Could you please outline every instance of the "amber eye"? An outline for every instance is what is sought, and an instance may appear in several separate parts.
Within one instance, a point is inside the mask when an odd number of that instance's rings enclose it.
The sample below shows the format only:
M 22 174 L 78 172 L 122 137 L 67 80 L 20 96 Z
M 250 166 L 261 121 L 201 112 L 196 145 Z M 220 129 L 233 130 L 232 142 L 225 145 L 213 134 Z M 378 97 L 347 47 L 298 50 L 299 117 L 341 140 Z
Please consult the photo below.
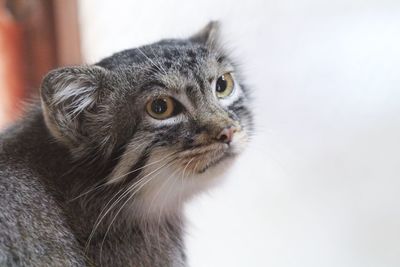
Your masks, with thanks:
M 166 119 L 170 117 L 174 114 L 175 105 L 174 101 L 171 97 L 165 96 L 161 96 L 163 97 L 158 97 L 151 100 L 146 104 L 146 109 L 149 115 L 154 118 L 160 120 Z
M 233 91 L 234 86 L 234 82 L 231 74 L 229 73 L 227 73 L 219 77 L 216 83 L 216 94 L 218 98 L 224 98 L 230 95 Z

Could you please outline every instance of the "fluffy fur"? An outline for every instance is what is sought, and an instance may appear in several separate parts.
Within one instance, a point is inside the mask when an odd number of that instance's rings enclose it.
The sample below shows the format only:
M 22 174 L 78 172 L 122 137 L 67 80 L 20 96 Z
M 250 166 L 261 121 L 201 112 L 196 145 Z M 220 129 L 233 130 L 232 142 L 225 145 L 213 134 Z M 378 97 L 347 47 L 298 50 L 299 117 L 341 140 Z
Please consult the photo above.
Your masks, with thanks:
M 44 78 L 41 88 L 41 104 L 35 105 L 25 117 L 1 135 L 0 150 L 0 265 L 17 266 L 185 266 L 182 205 L 195 194 L 216 183 L 219 177 L 245 145 L 252 128 L 252 117 L 247 105 L 248 94 L 236 66 L 222 49 L 218 40 L 218 24 L 213 22 L 189 39 L 171 39 L 118 53 L 92 66 L 71 67 L 54 70 Z M 173 97 L 179 104 L 179 113 L 164 120 L 154 119 L 146 113 L 145 105 L 150 99 L 163 95 Z M 216 79 L 226 73 L 232 73 L 235 85 L 232 95 L 219 100 L 215 94 Z M 218 136 L 227 126 L 235 129 L 231 143 L 221 141 Z

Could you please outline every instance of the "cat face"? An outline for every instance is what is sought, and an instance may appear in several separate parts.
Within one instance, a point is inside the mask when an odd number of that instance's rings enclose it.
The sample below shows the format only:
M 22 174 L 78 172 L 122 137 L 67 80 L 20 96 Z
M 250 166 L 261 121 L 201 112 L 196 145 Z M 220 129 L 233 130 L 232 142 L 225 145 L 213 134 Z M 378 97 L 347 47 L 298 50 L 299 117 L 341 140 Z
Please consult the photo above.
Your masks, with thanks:
M 173 201 L 179 197 L 185 198 L 213 182 L 220 172 L 245 146 L 251 131 L 252 119 L 248 104 L 248 96 L 237 69 L 217 42 L 217 23 L 210 23 L 204 30 L 188 39 L 171 39 L 134 49 L 123 51 L 103 60 L 94 66 L 66 68 L 53 71 L 44 80 L 41 91 L 44 114 L 48 128 L 57 139 L 69 147 L 73 156 L 78 159 L 92 158 L 96 154 L 96 160 L 115 160 L 115 165 L 107 178 L 107 183 L 119 183 L 130 181 L 130 185 L 144 196 L 143 203 L 148 203 L 149 199 L 157 202 L 157 195 L 163 196 L 167 189 L 170 200 L 163 198 L 163 202 Z

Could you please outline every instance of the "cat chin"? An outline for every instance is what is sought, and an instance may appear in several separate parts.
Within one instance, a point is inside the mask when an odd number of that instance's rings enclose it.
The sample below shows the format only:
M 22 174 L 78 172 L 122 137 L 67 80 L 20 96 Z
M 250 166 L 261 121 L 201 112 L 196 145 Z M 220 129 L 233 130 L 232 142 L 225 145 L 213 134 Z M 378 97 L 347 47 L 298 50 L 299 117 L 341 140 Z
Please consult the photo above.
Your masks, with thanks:
M 129 212 L 132 218 L 146 218 L 146 221 L 152 220 L 158 222 L 163 219 L 172 217 L 181 216 L 184 204 L 194 196 L 209 189 L 223 181 L 229 168 L 235 160 L 235 156 L 222 157 L 223 158 L 216 163 L 209 166 L 202 172 L 197 172 L 189 171 L 183 167 L 178 165 L 173 165 L 162 169 L 162 171 L 158 172 L 142 187 L 140 192 L 130 205 Z M 156 165 L 151 168 L 146 169 L 144 173 L 150 173 L 157 169 Z M 137 217 L 138 213 L 142 216 Z

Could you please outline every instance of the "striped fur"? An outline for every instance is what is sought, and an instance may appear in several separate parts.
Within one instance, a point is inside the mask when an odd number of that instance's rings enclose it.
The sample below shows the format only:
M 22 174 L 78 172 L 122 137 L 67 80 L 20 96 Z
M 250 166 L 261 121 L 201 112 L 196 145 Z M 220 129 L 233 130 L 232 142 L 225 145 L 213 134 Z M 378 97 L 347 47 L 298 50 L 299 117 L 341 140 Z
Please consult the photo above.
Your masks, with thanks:
M 217 183 L 233 161 L 246 145 L 252 132 L 252 120 L 248 94 L 236 65 L 222 48 L 218 39 L 218 28 L 216 23 L 210 23 L 206 28 L 188 39 L 171 39 L 117 53 L 91 66 L 68 67 L 52 71 L 44 78 L 41 90 L 41 107 L 21 122 L 24 127 L 15 127 L 4 139 L 3 144 L 11 154 L 4 156 L 0 152 L 1 167 L 6 166 L 9 158 L 23 159 L 30 163 L 25 168 L 36 175 L 31 178 L 49 187 L 49 191 L 55 190 L 49 201 L 60 203 L 60 220 L 70 239 L 65 249 L 71 257 L 82 257 L 73 261 L 79 266 L 83 260 L 89 265 L 118 266 L 185 266 L 185 255 L 182 235 L 184 222 L 182 215 L 183 205 L 191 197 Z M 163 120 L 153 119 L 144 109 L 148 100 L 160 95 L 167 95 L 179 102 L 180 112 L 173 117 Z M 232 73 L 234 84 L 233 94 L 224 99 L 217 99 L 215 91 L 216 81 L 222 74 Z M 226 127 L 233 127 L 235 131 L 229 144 L 220 140 L 218 136 Z M 4 251 L 0 241 L 0 255 L 15 255 L 10 252 Z M 23 139 L 26 147 L 13 149 Z M 58 231 L 54 225 L 43 226 L 50 231 Z M 63 245 L 57 248 L 62 256 Z M 37 194 L 29 191 L 23 194 Z M 17 212 L 18 207 L 11 211 Z M 40 265 L 40 260 L 34 264 Z

